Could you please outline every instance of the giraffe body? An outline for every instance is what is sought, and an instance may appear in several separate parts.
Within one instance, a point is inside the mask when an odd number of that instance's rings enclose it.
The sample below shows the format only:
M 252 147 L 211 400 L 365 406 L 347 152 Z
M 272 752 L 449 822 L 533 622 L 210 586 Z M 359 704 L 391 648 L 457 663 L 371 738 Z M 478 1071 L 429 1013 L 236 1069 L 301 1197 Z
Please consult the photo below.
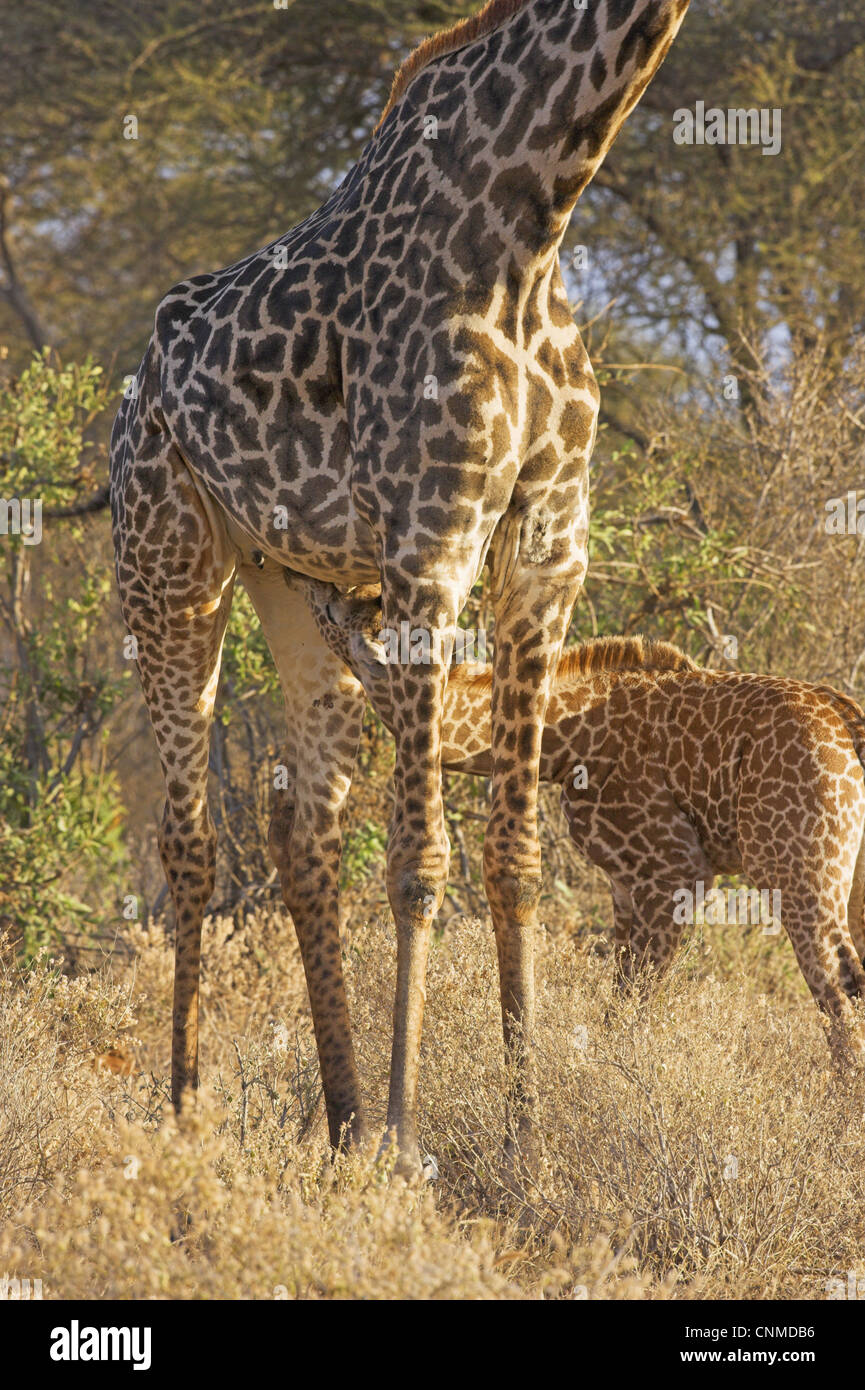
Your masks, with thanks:
M 562 785 L 562 803 L 575 846 L 608 875 L 613 890 L 617 940 L 626 979 L 647 964 L 662 970 L 669 964 L 688 918 L 685 904 L 711 892 L 715 874 L 743 873 L 751 884 L 778 894 L 782 919 L 813 997 L 831 1021 L 833 1050 L 865 1062 L 865 969 L 865 905 L 865 712 L 853 701 L 831 688 L 776 677 L 700 669 L 673 646 L 636 639 L 604 639 L 563 657 L 547 705 L 539 778 Z M 366 592 L 341 598 L 329 585 L 308 584 L 305 591 L 320 632 L 358 677 L 384 723 L 390 723 L 378 599 Z M 442 729 L 443 765 L 453 770 L 490 775 L 490 669 L 455 664 L 446 686 Z
M 493 796 L 485 850 L 485 879 L 498 941 L 505 1043 L 516 1059 L 508 1132 L 528 1131 L 532 1105 L 529 1044 L 533 1005 L 532 930 L 540 883 L 536 814 L 537 768 L 549 683 L 586 567 L 589 461 L 597 424 L 598 390 L 566 298 L 557 252 L 574 205 L 674 39 L 689 0 L 594 0 L 582 11 L 566 0 L 491 0 L 475 17 L 425 45 L 399 73 L 385 116 L 351 172 L 322 208 L 289 234 L 225 270 L 194 276 L 171 289 L 157 309 L 154 334 L 112 435 L 111 492 L 118 584 L 163 765 L 167 797 L 160 847 L 178 919 L 171 1087 L 176 1105 L 198 1078 L 197 1014 L 202 913 L 212 890 L 215 838 L 207 806 L 207 749 L 225 627 L 236 578 L 247 586 L 278 668 L 286 704 L 288 789 L 277 797 L 269 841 L 302 948 L 333 1143 L 363 1135 L 364 1121 L 340 963 L 337 891 L 341 812 L 353 768 L 363 693 L 321 640 L 302 601 L 281 584 L 281 567 L 342 584 L 378 579 L 387 623 L 449 634 L 485 561 L 493 571 L 498 642 L 492 706 Z M 388 891 L 397 927 L 398 961 L 388 1125 L 409 1168 L 420 1168 L 414 1104 L 430 925 L 445 891 L 449 852 L 441 800 L 440 723 L 446 668 L 441 662 L 424 669 L 390 668 L 396 745 L 395 808 L 388 849 Z

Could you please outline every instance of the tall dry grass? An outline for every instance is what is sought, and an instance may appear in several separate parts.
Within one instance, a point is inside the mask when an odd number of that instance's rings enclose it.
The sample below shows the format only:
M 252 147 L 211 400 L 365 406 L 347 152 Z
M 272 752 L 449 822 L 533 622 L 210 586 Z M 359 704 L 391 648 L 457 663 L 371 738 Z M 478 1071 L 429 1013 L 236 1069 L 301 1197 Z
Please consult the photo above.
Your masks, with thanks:
M 454 920 L 432 952 L 421 1079 L 421 1144 L 437 1161 L 440 1178 L 421 1190 L 409 1189 L 369 1155 L 330 1162 L 303 975 L 290 927 L 282 915 L 257 913 L 239 930 L 221 919 L 206 924 L 202 1049 L 204 1087 L 199 1105 L 178 1127 L 167 1100 L 172 956 L 161 926 L 131 932 L 136 957 L 72 979 L 47 959 L 23 977 L 7 966 L 0 989 L 0 1273 L 42 1280 L 45 1297 L 87 1298 L 822 1298 L 829 1279 L 865 1273 L 865 1136 L 862 1085 L 842 1082 L 832 1068 L 816 1012 L 800 987 L 771 993 L 780 945 L 744 957 L 722 936 L 693 945 L 646 1005 L 617 1001 L 602 936 L 579 943 L 538 933 L 538 1072 L 542 1151 L 535 1174 L 516 1192 L 501 1161 L 503 1079 L 494 946 L 487 923 Z M 373 1115 L 382 1122 L 386 1093 L 395 952 L 394 932 L 383 919 L 347 933 L 345 959 L 363 1076 Z

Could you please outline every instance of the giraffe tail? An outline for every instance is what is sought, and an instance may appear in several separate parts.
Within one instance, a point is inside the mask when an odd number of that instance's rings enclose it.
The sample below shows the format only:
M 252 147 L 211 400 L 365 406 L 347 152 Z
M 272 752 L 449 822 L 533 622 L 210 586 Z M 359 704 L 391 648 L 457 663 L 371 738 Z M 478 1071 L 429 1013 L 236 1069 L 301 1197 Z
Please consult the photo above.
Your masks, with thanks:
M 865 966 L 865 833 L 863 833 L 858 852 L 848 904 L 848 927 L 858 956 Z
M 856 861 L 848 904 L 848 927 L 859 957 L 865 964 L 865 830 L 863 830 Z M 831 687 L 821 686 L 818 690 L 828 698 L 847 727 L 865 779 L 865 712 L 854 700 Z
M 818 692 L 827 698 L 847 727 L 858 758 L 865 774 L 865 710 L 854 700 L 830 686 L 817 686 Z

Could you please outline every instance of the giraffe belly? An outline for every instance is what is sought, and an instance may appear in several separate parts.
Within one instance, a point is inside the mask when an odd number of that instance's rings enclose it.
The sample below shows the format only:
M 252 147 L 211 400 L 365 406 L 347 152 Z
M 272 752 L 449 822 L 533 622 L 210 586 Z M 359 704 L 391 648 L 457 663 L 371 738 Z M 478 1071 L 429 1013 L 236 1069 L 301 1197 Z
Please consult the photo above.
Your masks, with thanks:
M 378 546 L 370 526 L 357 514 L 350 488 L 352 458 L 346 442 L 346 432 L 337 427 L 332 432 L 324 461 L 319 467 L 286 467 L 282 461 L 251 450 L 220 464 L 201 438 L 181 438 L 180 447 L 190 468 L 224 512 L 230 530 L 241 549 L 256 549 L 281 565 L 312 578 L 351 585 L 379 578 Z
M 735 807 L 730 799 L 720 796 L 708 805 L 690 805 L 688 814 L 695 826 L 703 850 L 715 874 L 739 874 L 742 870 L 742 860 L 736 824 Z
M 232 288 L 237 268 L 228 268 L 202 287 L 200 304 L 183 286 L 168 295 L 157 312 L 153 343 L 152 416 L 166 428 L 194 474 L 250 544 L 274 561 L 313 578 L 352 584 L 378 578 L 377 544 L 371 528 L 357 512 L 352 490 L 355 461 L 340 381 L 337 347 L 333 342 L 317 351 L 313 365 L 300 366 L 291 354 L 305 345 L 287 330 L 258 324 L 244 333 L 218 310 L 220 294 Z M 273 272 L 263 254 L 250 260 L 253 269 L 261 262 L 257 283 L 272 284 Z

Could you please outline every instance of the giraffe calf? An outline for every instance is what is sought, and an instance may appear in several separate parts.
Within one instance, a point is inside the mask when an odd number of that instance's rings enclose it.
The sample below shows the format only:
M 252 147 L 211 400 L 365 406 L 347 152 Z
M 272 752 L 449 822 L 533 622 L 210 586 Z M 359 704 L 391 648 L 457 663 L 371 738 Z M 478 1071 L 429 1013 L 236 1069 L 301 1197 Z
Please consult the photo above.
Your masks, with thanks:
M 541 779 L 559 784 L 571 836 L 579 851 L 609 875 L 614 899 L 617 947 L 626 983 L 647 965 L 660 971 L 669 964 L 689 915 L 681 905 L 710 893 L 716 873 L 742 873 L 757 887 L 771 891 L 813 997 L 829 1023 L 830 1043 L 838 1059 L 865 1061 L 865 839 L 865 714 L 855 702 L 829 687 L 769 676 L 704 670 L 674 646 L 637 637 L 593 640 L 562 657 L 551 694 L 542 742 Z M 306 597 L 322 636 L 361 681 L 374 708 L 388 727 L 392 721 L 379 600 L 372 589 L 341 596 L 332 585 L 304 580 Z M 443 767 L 483 775 L 491 774 L 489 668 L 454 664 L 449 675 L 443 717 Z

